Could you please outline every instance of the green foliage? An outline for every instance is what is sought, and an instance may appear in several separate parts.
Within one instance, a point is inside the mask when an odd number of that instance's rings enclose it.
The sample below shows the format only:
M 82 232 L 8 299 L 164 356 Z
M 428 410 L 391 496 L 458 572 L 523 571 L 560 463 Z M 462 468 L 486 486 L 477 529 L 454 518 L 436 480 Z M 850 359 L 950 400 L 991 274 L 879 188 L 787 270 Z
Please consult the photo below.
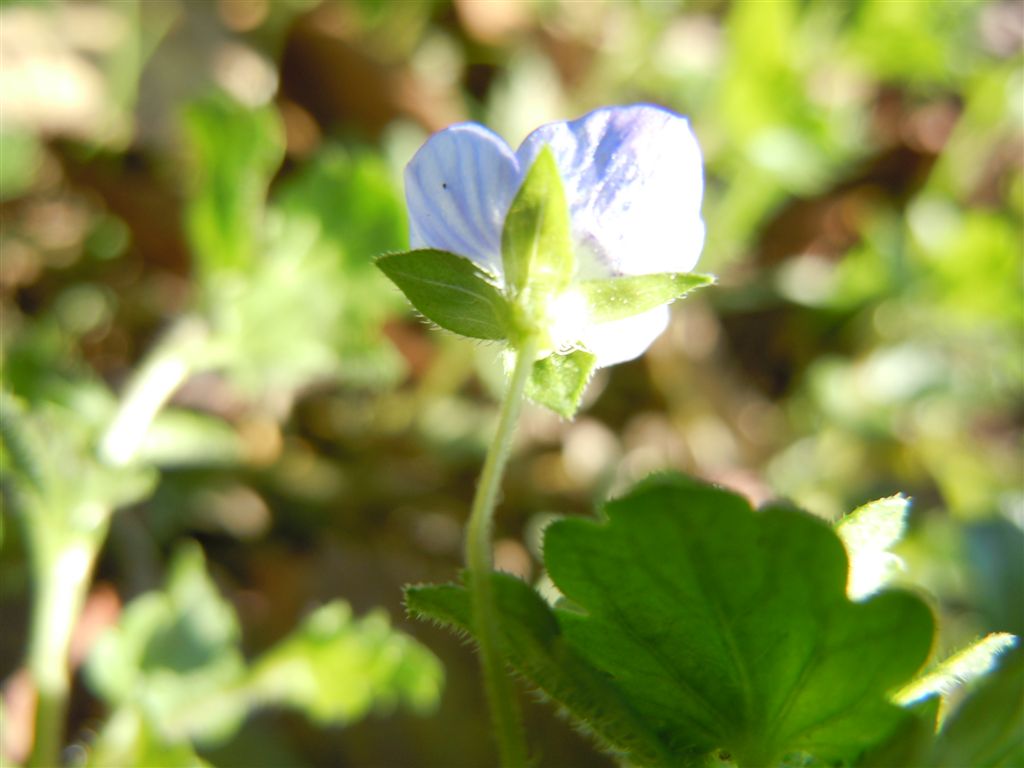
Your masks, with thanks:
M 544 147 L 528 171 L 507 213 L 502 234 L 502 253 L 506 287 L 510 297 L 526 314 L 526 323 L 543 321 L 547 302 L 558 296 L 567 288 L 575 270 L 575 261 L 570 233 L 569 213 L 556 161 L 549 147 Z M 542 313 L 539 318 L 531 317 L 536 312 Z
M 188 208 L 192 246 L 201 268 L 199 277 L 205 300 L 204 312 L 213 329 L 201 368 L 225 369 L 247 393 L 259 396 L 291 392 L 318 378 L 339 377 L 354 383 L 381 383 L 395 380 L 402 366 L 380 331 L 382 324 L 397 310 L 393 294 L 373 267 L 372 255 L 401 247 L 405 237 L 403 206 L 383 163 L 368 153 L 348 153 L 336 147 L 326 147 L 300 172 L 285 181 L 270 201 L 266 200 L 269 183 L 282 159 L 283 139 L 277 115 L 271 110 L 248 110 L 222 96 L 194 104 L 186 116 L 187 136 L 197 168 Z
M 580 282 L 578 289 L 586 299 L 592 321 L 596 323 L 608 322 L 633 316 L 669 303 L 684 296 L 698 288 L 713 284 L 715 280 L 713 276 L 691 273 L 659 273 L 647 275 L 622 276 L 601 280 L 589 280 Z
M 488 340 L 508 339 L 512 332 L 511 309 L 503 293 L 490 282 L 490 277 L 470 260 L 452 253 L 430 249 L 423 249 L 408 252 L 388 254 L 377 258 L 376 264 L 403 292 L 416 309 L 426 318 L 441 327 L 467 337 Z
M 545 532 L 544 555 L 550 577 L 565 597 L 552 611 L 527 586 L 503 576 L 495 580 L 507 659 L 523 675 L 592 730 L 602 742 L 641 764 L 698 765 L 723 749 L 740 765 L 772 765 L 788 753 L 806 752 L 824 760 L 850 760 L 897 728 L 904 715 L 886 699 L 889 689 L 906 681 L 924 661 L 931 646 L 933 623 L 928 607 L 910 594 L 888 591 L 860 604 L 846 598 L 847 561 L 841 543 L 828 526 L 798 511 L 776 507 L 754 513 L 742 498 L 674 475 L 649 480 L 624 497 L 605 505 L 603 523 L 568 518 L 552 524 Z M 410 588 L 406 596 L 412 612 L 471 632 L 468 595 L 459 586 Z
M 284 135 L 279 116 L 271 107 L 256 110 L 245 107 L 219 94 L 193 104 L 185 114 L 184 127 L 193 162 L 187 223 L 192 249 L 205 281 L 228 275 L 241 275 L 253 267 L 263 250 L 263 222 L 264 204 L 269 184 L 283 157 Z
M 565 354 L 555 353 L 535 362 L 527 384 L 526 396 L 535 402 L 548 408 L 564 418 L 571 419 L 578 410 L 586 387 L 592 375 L 596 362 L 596 356 L 582 350 L 575 350 Z
M 100 636 L 87 662 L 87 679 L 95 691 L 112 707 L 114 714 L 101 735 L 96 749 L 107 759 L 129 762 L 154 750 L 165 749 L 175 757 L 169 765 L 188 764 L 192 744 L 213 745 L 229 739 L 252 710 L 270 705 L 296 708 L 322 724 L 348 724 L 376 709 L 390 709 L 405 703 L 422 712 L 432 709 L 439 697 L 443 671 L 431 653 L 408 637 L 393 630 L 381 612 L 356 620 L 346 603 L 334 602 L 317 609 L 291 634 L 248 665 L 239 648 L 239 624 L 233 607 L 222 597 L 207 572 L 198 545 L 181 549 L 170 568 L 165 590 L 139 596 L 124 611 L 117 626 Z

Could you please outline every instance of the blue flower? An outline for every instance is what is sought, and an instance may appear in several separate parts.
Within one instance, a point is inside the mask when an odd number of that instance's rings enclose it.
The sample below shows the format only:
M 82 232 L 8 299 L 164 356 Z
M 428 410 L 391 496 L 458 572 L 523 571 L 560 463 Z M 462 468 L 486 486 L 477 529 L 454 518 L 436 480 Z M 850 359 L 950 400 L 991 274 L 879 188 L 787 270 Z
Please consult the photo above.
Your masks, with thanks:
M 686 119 L 667 110 L 649 105 L 600 108 L 574 121 L 552 123 L 536 129 L 514 153 L 502 138 L 477 123 L 457 124 L 433 135 L 406 166 L 405 178 L 412 247 L 441 249 L 469 258 L 503 285 L 501 239 L 506 215 L 525 175 L 544 145 L 550 146 L 560 173 L 569 209 L 578 280 L 692 270 L 704 243 L 704 227 L 700 214 L 703 183 L 701 151 Z M 587 322 L 570 290 L 562 302 L 565 318 L 552 333 L 559 345 L 583 348 L 595 355 L 599 366 L 610 365 L 640 356 L 667 325 L 669 309 L 665 305 L 629 318 L 596 324 Z

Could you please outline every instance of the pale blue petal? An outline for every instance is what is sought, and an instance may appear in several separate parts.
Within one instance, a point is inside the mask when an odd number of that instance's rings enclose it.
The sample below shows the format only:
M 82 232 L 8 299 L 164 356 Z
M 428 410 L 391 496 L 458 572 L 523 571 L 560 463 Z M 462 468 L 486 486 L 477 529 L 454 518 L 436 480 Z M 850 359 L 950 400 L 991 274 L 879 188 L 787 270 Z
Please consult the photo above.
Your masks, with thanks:
M 669 306 L 662 306 L 637 315 L 609 322 L 591 325 L 585 331 L 579 345 L 597 357 L 596 366 L 607 367 L 639 357 L 667 327 L 669 319 Z
M 501 236 L 504 219 L 521 182 L 519 163 L 509 147 L 500 137 L 477 124 L 465 123 L 452 126 L 432 136 L 410 161 L 405 170 L 405 188 L 410 221 L 410 241 L 413 248 L 429 247 L 452 252 L 471 259 L 497 276 L 502 275 Z
M 686 119 L 662 108 L 648 105 L 602 108 L 574 121 L 549 124 L 535 130 L 516 152 L 521 168 L 528 169 L 545 143 L 553 149 L 568 199 L 581 276 L 586 278 L 612 274 L 627 275 L 690 271 L 695 265 L 704 241 L 704 226 L 700 216 L 703 182 L 701 151 Z

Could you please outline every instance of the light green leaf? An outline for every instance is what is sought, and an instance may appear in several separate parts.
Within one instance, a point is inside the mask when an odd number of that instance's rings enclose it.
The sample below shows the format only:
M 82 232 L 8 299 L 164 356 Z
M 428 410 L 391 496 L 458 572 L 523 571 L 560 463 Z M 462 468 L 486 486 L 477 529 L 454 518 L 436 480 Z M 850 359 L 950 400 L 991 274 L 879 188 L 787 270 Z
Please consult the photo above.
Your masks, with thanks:
M 568 285 L 575 269 L 568 209 L 557 165 L 550 148 L 544 146 L 529 170 L 507 214 L 502 235 L 502 252 L 505 283 L 514 302 L 525 292 L 530 292 L 529 301 L 540 308 L 549 298 L 559 295 Z
M 713 284 L 715 280 L 714 276 L 692 273 L 658 273 L 643 275 L 614 277 L 604 279 L 583 281 L 576 287 L 586 299 L 592 321 L 596 323 L 608 322 L 633 316 L 673 301 L 698 288 Z
M 186 214 L 187 233 L 203 279 L 224 274 L 241 275 L 252 266 L 261 248 L 265 196 L 271 179 L 282 160 L 284 151 L 284 133 L 280 118 L 272 106 L 254 109 L 238 104 L 225 95 L 218 95 L 192 104 L 184 114 L 184 131 L 192 163 L 191 186 Z
M 300 709 L 321 724 L 344 724 L 359 719 L 373 709 L 388 710 L 403 702 L 419 712 L 430 711 L 438 704 L 443 680 L 443 669 L 432 653 L 408 636 L 393 629 L 384 613 L 375 612 L 356 620 L 346 602 L 336 601 L 316 609 L 298 629 L 256 661 L 245 689 L 245 696 L 261 703 L 286 705 Z
M 422 249 L 377 257 L 376 264 L 402 291 L 417 310 L 438 326 L 467 337 L 489 340 L 502 340 L 509 337 L 511 328 L 511 315 L 509 306 L 504 296 L 490 281 L 490 276 L 468 259 L 448 252 L 430 249 Z
M 209 742 L 224 739 L 237 728 L 245 714 L 244 708 L 225 694 L 243 679 L 244 661 L 238 646 L 239 626 L 233 607 L 222 598 L 206 571 L 201 549 L 195 545 L 181 549 L 172 562 L 165 591 L 148 593 L 132 601 L 124 611 L 117 625 L 100 636 L 87 661 L 86 678 L 93 689 L 111 705 L 138 708 L 166 743 L 200 740 Z
M 851 562 L 847 589 L 851 598 L 859 599 L 876 591 L 886 583 L 894 570 L 900 567 L 902 560 L 887 551 L 902 538 L 906 527 L 906 520 L 911 501 L 900 494 L 873 501 L 858 508 L 838 522 L 835 529 L 846 549 Z
M 510 588 L 496 588 L 504 649 L 511 665 L 633 763 L 694 766 L 725 751 L 739 765 L 770 766 L 789 754 L 804 752 L 819 760 L 849 760 L 887 737 L 908 715 L 888 701 L 887 692 L 909 678 L 921 666 L 930 649 L 934 622 L 926 605 L 911 594 L 890 591 L 856 604 L 845 593 L 847 562 L 841 542 L 829 526 L 806 514 L 785 507 L 754 512 L 742 497 L 674 475 L 653 478 L 605 508 L 605 522 L 564 518 L 546 528 L 544 554 L 549 575 L 566 599 L 551 612 L 538 598 L 529 612 L 523 611 L 524 596 L 509 597 Z M 415 611 L 468 630 L 469 599 L 464 590 L 449 587 L 445 593 L 411 592 L 409 603 Z M 564 670 L 566 655 L 584 671 Z M 600 694 L 594 693 L 593 679 L 604 680 Z
M 548 408 L 566 419 L 571 419 L 577 411 L 586 387 L 592 375 L 596 362 L 596 356 L 581 350 L 576 350 L 566 354 L 553 354 L 535 362 L 527 384 L 526 395 L 533 401 Z

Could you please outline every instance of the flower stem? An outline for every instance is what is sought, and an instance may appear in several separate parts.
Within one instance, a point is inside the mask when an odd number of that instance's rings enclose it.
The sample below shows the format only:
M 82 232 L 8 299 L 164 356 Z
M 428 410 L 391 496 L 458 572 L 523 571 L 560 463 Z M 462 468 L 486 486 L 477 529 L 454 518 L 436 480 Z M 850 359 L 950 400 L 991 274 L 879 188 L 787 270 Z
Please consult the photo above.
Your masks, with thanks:
M 490 575 L 493 569 L 492 542 L 493 519 L 499 487 L 509 455 L 527 381 L 537 354 L 537 342 L 529 338 L 518 349 L 511 379 L 502 404 L 497 429 L 487 455 L 476 492 L 467 528 L 465 557 L 470 576 L 471 599 L 484 682 L 502 765 L 506 768 L 519 768 L 527 764 L 525 736 L 512 683 L 506 673 L 499 645 L 498 618 Z

